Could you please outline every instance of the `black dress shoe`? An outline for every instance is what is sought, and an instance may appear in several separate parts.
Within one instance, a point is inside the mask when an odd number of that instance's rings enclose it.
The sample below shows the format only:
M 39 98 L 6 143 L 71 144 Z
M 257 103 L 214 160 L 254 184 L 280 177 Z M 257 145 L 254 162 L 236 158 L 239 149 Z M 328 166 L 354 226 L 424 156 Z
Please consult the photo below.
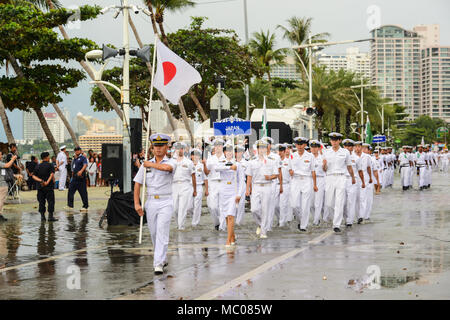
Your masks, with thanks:
M 306 229 L 300 229 L 301 232 L 306 232 Z
M 4 216 L 0 214 L 0 222 L 6 222 L 8 219 L 4 217 Z
M 215 228 L 215 230 L 219 231 L 217 230 L 219 230 L 219 226 L 221 225 L 216 225 Z
M 363 220 L 363 218 L 358 218 L 358 222 L 356 223 L 360 224 L 361 224 L 361 223 Z
M 342 231 L 340 229 L 336 227 L 337 228 L 332 229 L 334 230 L 334 232 L 338 233 Z
M 53 213 L 49 213 L 48 220 L 50 222 L 58 221 L 58 219 L 53 216 Z
M 45 222 L 46 220 L 45 213 L 43 213 L 45 214 L 41 213 L 41 221 Z
M 168 262 L 165 262 L 163 267 L 167 267 L 168 266 Z
M 352 224 L 346 224 L 347 229 L 348 228 L 352 227 Z
M 301 228 L 299 223 L 298 226 L 298 228 L 301 232 Z

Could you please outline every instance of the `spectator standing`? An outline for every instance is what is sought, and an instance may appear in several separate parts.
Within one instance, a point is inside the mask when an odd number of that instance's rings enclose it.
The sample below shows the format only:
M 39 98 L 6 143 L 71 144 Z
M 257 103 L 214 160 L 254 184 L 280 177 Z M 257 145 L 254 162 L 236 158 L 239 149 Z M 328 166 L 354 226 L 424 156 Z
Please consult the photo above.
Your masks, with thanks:
M 75 153 L 74 158 L 71 165 L 72 171 L 72 178 L 69 184 L 68 197 L 67 205 L 69 209 L 73 209 L 74 201 L 74 195 L 76 191 L 78 191 L 83 203 L 83 207 L 80 212 L 88 212 L 88 197 L 86 185 L 86 169 L 88 165 L 88 162 L 85 156 L 83 155 L 80 147 L 77 147 L 74 149 Z
M 15 161 L 16 161 L 17 157 L 16 155 L 12 155 L 9 161 L 6 163 L 3 162 L 3 155 L 1 151 L 0 152 L 0 222 L 8 221 L 7 220 L 3 215 L 3 206 L 7 196 L 8 192 L 8 184 L 6 180 L 6 169 L 11 167 Z
M 41 155 L 41 163 L 36 167 L 34 171 L 33 178 L 38 184 L 37 199 L 39 203 L 39 211 L 41 215 L 41 221 L 46 221 L 45 215 L 46 207 L 46 201 L 48 205 L 48 222 L 58 221 L 58 219 L 54 218 L 54 207 L 55 203 L 54 188 L 54 176 L 55 170 L 53 166 L 50 162 L 50 157 L 48 152 L 43 152 Z
M 56 161 L 57 169 L 60 173 L 59 180 L 59 191 L 63 191 L 66 189 L 67 171 L 67 163 L 66 146 L 64 145 L 60 147 L 60 151 L 57 156 Z
M 97 163 L 96 165 L 95 159 L 94 157 L 90 157 L 88 166 L 87 168 L 90 185 L 90 187 L 95 187 L 96 185 Z
M 34 179 L 32 177 L 35 169 L 38 164 L 38 160 L 35 156 L 31 156 L 31 161 L 27 161 L 26 164 L 26 170 L 28 177 L 27 181 L 28 189 L 31 190 L 36 190 L 36 183 Z
M 102 155 L 100 152 L 97 157 L 97 185 L 100 186 L 104 186 L 103 178 L 102 177 Z

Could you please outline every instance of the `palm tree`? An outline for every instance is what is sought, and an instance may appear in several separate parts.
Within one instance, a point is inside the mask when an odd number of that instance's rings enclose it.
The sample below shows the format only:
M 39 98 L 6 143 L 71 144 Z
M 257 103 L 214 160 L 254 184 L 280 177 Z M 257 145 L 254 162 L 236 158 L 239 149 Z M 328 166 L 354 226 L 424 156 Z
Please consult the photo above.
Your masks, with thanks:
M 326 32 L 313 35 L 311 33 L 312 18 L 300 18 L 295 16 L 287 20 L 287 27 L 280 25 L 277 26 L 277 29 L 281 29 L 283 32 L 283 38 L 288 40 L 292 45 L 303 45 L 307 43 L 310 35 L 311 35 L 311 41 L 313 43 L 317 42 L 318 43 L 327 41 L 325 40 L 331 35 Z M 304 48 L 298 48 L 300 49 L 295 49 L 303 62 L 304 66 L 307 66 L 309 61 L 308 57 L 307 52 Z M 304 71 L 299 60 L 299 64 L 298 68 L 303 75 Z
M 5 107 L 2 99 L 0 95 L 0 117 L 4 128 L 5 134 L 7 138 L 9 144 L 14 143 L 15 143 L 15 141 L 9 122 L 6 112 L 6 108 Z
M 270 34 L 269 29 L 265 34 L 262 30 L 259 32 L 253 32 L 253 39 L 249 41 L 249 46 L 254 55 L 255 55 L 267 74 L 270 83 L 271 80 L 270 68 L 272 64 L 282 64 L 285 57 L 285 49 L 275 49 L 275 34 Z
M 348 79 L 353 76 L 352 72 L 348 76 L 345 71 L 337 73 L 333 71 L 328 72 L 324 67 L 314 67 L 312 80 L 313 84 L 312 98 L 314 106 L 316 110 L 316 123 L 319 133 L 319 139 L 321 139 L 324 126 L 333 130 L 341 131 L 340 124 L 341 114 L 346 114 L 350 109 L 350 112 L 356 112 L 357 108 L 357 103 L 350 86 L 348 86 Z M 289 91 L 282 100 L 286 105 L 292 105 L 298 103 L 306 103 L 309 99 L 309 81 L 304 78 L 298 89 Z

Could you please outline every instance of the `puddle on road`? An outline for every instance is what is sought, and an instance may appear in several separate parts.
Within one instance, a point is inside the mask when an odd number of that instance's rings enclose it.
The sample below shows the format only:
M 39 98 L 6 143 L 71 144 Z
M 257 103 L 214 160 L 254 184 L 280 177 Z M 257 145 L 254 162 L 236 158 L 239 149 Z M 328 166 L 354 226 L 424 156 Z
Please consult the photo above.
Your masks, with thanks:
M 418 273 L 412 273 L 414 274 L 398 275 L 380 276 L 380 282 L 381 287 L 390 288 L 395 288 L 399 286 L 403 285 L 409 282 L 415 281 L 420 279 L 420 274 Z

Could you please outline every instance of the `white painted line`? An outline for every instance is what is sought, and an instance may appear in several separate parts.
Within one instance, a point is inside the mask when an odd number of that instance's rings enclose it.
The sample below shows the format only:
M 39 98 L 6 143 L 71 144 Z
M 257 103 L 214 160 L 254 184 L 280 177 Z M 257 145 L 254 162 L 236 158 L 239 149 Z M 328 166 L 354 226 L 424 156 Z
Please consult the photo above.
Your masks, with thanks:
M 27 266 L 34 265 L 51 261 L 55 260 L 69 256 L 90 250 L 97 249 L 104 247 L 105 246 L 95 246 L 93 247 L 85 248 L 74 251 L 51 257 L 35 261 L 22 264 L 10 267 L 0 269 L 0 273 L 2 273 L 11 270 L 22 268 Z
M 295 249 L 273 259 L 246 273 L 213 290 L 202 295 L 193 300 L 211 300 L 224 293 L 236 287 L 240 284 L 254 277 L 259 274 L 263 273 L 267 271 L 273 267 L 287 260 L 308 249 L 310 247 L 305 247 L 301 248 Z M 328 231 L 323 234 L 319 236 L 308 242 L 308 244 L 316 244 L 322 241 L 333 233 L 330 231 Z

